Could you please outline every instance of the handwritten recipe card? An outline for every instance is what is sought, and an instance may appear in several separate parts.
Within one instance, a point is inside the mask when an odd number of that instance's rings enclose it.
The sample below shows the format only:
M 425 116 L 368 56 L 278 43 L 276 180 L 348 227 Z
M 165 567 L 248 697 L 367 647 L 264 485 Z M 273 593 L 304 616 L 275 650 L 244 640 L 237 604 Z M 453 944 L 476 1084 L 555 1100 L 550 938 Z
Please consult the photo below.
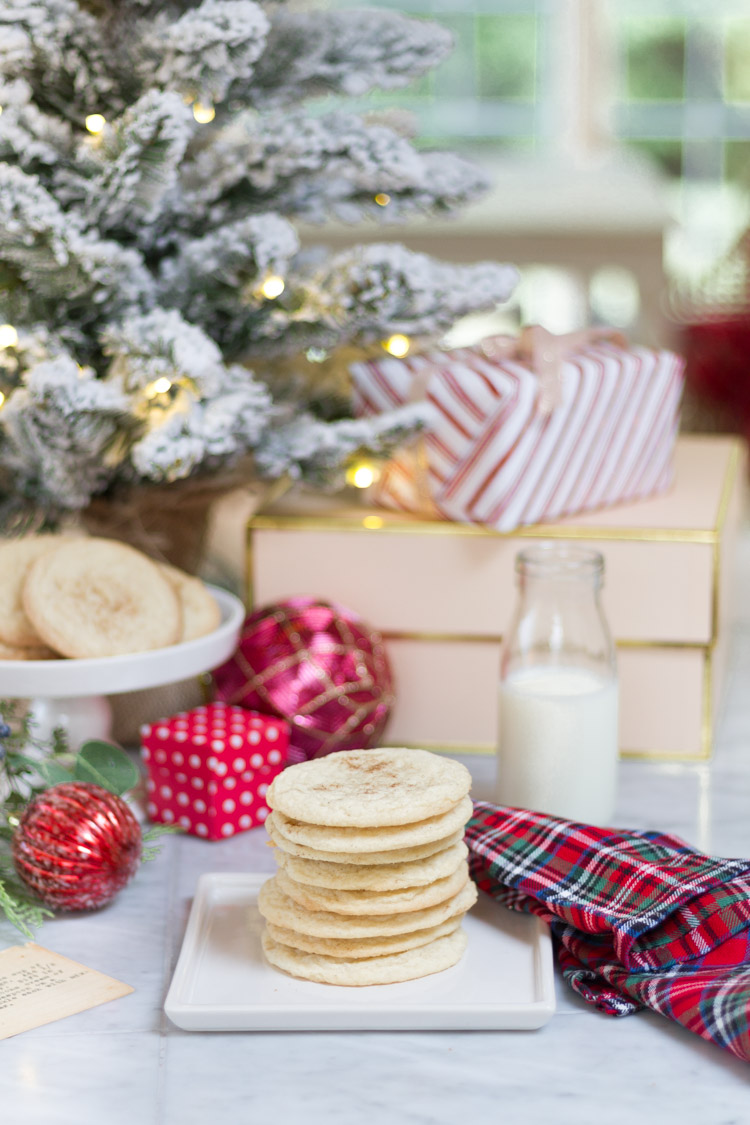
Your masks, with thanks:
M 8 1038 L 19 1033 L 88 1009 L 133 992 L 133 988 L 99 972 L 91 969 L 32 943 L 21 946 L 15 946 L 0 952 L 0 1039 Z

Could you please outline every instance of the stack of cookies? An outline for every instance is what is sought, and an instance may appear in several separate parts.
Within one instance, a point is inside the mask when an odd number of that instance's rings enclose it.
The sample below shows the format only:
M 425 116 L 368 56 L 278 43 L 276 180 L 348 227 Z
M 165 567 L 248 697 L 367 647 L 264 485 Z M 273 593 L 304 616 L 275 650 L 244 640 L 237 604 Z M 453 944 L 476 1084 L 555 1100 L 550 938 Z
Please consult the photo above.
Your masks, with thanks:
M 467 944 L 460 922 L 478 896 L 469 876 L 463 829 L 472 812 L 469 771 L 460 763 L 422 750 L 376 749 L 338 753 L 290 767 L 274 780 L 265 798 L 273 811 L 265 821 L 280 870 L 260 888 L 259 908 L 266 921 L 262 945 L 268 962 L 294 976 L 322 983 L 363 986 L 403 981 L 436 973 L 458 962 Z
M 96 658 L 160 648 L 206 634 L 220 625 L 221 613 L 216 601 L 199 580 L 175 568 L 154 561 L 128 545 L 108 539 L 49 535 L 39 535 L 0 543 L 0 660 L 30 660 L 67 658 Z

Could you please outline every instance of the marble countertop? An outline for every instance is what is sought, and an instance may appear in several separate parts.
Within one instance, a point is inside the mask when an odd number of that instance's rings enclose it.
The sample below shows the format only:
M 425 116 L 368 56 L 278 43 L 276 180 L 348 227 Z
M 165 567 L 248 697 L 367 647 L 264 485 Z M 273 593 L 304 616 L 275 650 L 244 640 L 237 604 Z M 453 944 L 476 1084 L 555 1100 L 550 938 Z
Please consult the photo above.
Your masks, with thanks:
M 0 1101 L 2 1120 L 34 1125 L 188 1125 L 206 1120 L 287 1125 L 302 1120 L 309 1125 L 455 1125 L 459 1120 L 558 1123 L 628 1125 L 640 1120 L 666 1125 L 729 1125 L 749 1120 L 750 1067 L 651 1012 L 615 1020 L 589 1008 L 556 979 L 558 1012 L 544 1028 L 534 1032 L 204 1033 L 179 1031 L 164 1015 L 163 1004 L 177 958 L 198 875 L 212 871 L 273 870 L 263 830 L 258 829 L 214 844 L 190 837 L 167 837 L 160 858 L 144 867 L 108 909 L 84 916 L 60 916 L 37 934 L 39 944 L 134 986 L 134 994 L 0 1043 Z M 750 855 L 750 615 L 734 628 L 731 668 L 713 762 L 693 765 L 621 762 L 616 824 L 674 832 L 702 849 L 729 856 Z M 475 796 L 489 796 L 494 769 L 492 758 L 464 758 L 475 776 Z M 0 947 L 18 944 L 18 935 L 6 924 L 0 924 Z

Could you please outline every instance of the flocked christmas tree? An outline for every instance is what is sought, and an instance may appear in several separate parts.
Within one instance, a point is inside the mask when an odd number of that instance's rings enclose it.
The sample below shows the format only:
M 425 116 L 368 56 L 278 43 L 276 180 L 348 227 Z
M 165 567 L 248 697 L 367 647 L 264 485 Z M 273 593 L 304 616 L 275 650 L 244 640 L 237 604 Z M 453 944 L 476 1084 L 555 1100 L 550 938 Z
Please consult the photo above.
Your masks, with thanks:
M 474 197 L 485 186 L 476 170 L 452 155 L 417 150 L 400 131 L 376 117 L 363 119 L 340 108 L 341 96 L 397 88 L 439 63 L 450 49 L 450 35 L 438 26 L 384 11 L 300 10 L 297 4 L 247 0 L 160 3 L 149 0 L 4 0 L 0 14 L 0 524 L 6 530 L 34 515 L 53 520 L 87 505 L 93 496 L 186 479 L 210 479 L 242 458 L 260 477 L 325 480 L 359 450 L 383 450 L 415 428 L 415 407 L 368 422 L 347 417 L 347 401 L 318 393 L 308 374 L 315 361 L 349 347 L 376 346 L 396 333 L 430 338 L 464 314 L 508 298 L 516 271 L 503 265 L 448 266 L 385 241 L 331 255 L 301 246 L 292 221 L 399 219 L 415 212 L 444 212 Z M 268 384 L 275 365 L 287 378 Z

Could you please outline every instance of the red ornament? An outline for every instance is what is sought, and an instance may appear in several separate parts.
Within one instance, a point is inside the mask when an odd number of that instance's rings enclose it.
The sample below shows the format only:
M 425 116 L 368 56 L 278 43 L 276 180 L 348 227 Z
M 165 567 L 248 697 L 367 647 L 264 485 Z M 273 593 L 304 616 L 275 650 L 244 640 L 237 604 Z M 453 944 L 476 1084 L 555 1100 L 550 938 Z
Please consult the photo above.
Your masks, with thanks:
M 287 720 L 291 727 L 289 761 L 318 757 L 336 751 L 370 747 L 378 744 L 392 708 L 394 697 L 391 669 L 381 637 L 350 610 L 331 603 L 298 597 L 258 610 L 246 619 L 236 655 L 213 673 L 217 699 Z
M 750 309 L 741 314 L 710 318 L 683 325 L 680 348 L 685 356 L 687 386 L 704 402 L 722 407 L 721 428 L 750 436 L 750 382 L 747 359 L 750 349 Z
M 19 877 L 45 904 L 58 910 L 73 911 L 97 908 L 109 902 L 134 874 L 139 864 L 142 842 L 140 827 L 128 806 L 121 798 L 94 784 L 79 782 L 66 782 L 52 787 L 33 799 L 25 809 L 12 840 L 13 859 Z

